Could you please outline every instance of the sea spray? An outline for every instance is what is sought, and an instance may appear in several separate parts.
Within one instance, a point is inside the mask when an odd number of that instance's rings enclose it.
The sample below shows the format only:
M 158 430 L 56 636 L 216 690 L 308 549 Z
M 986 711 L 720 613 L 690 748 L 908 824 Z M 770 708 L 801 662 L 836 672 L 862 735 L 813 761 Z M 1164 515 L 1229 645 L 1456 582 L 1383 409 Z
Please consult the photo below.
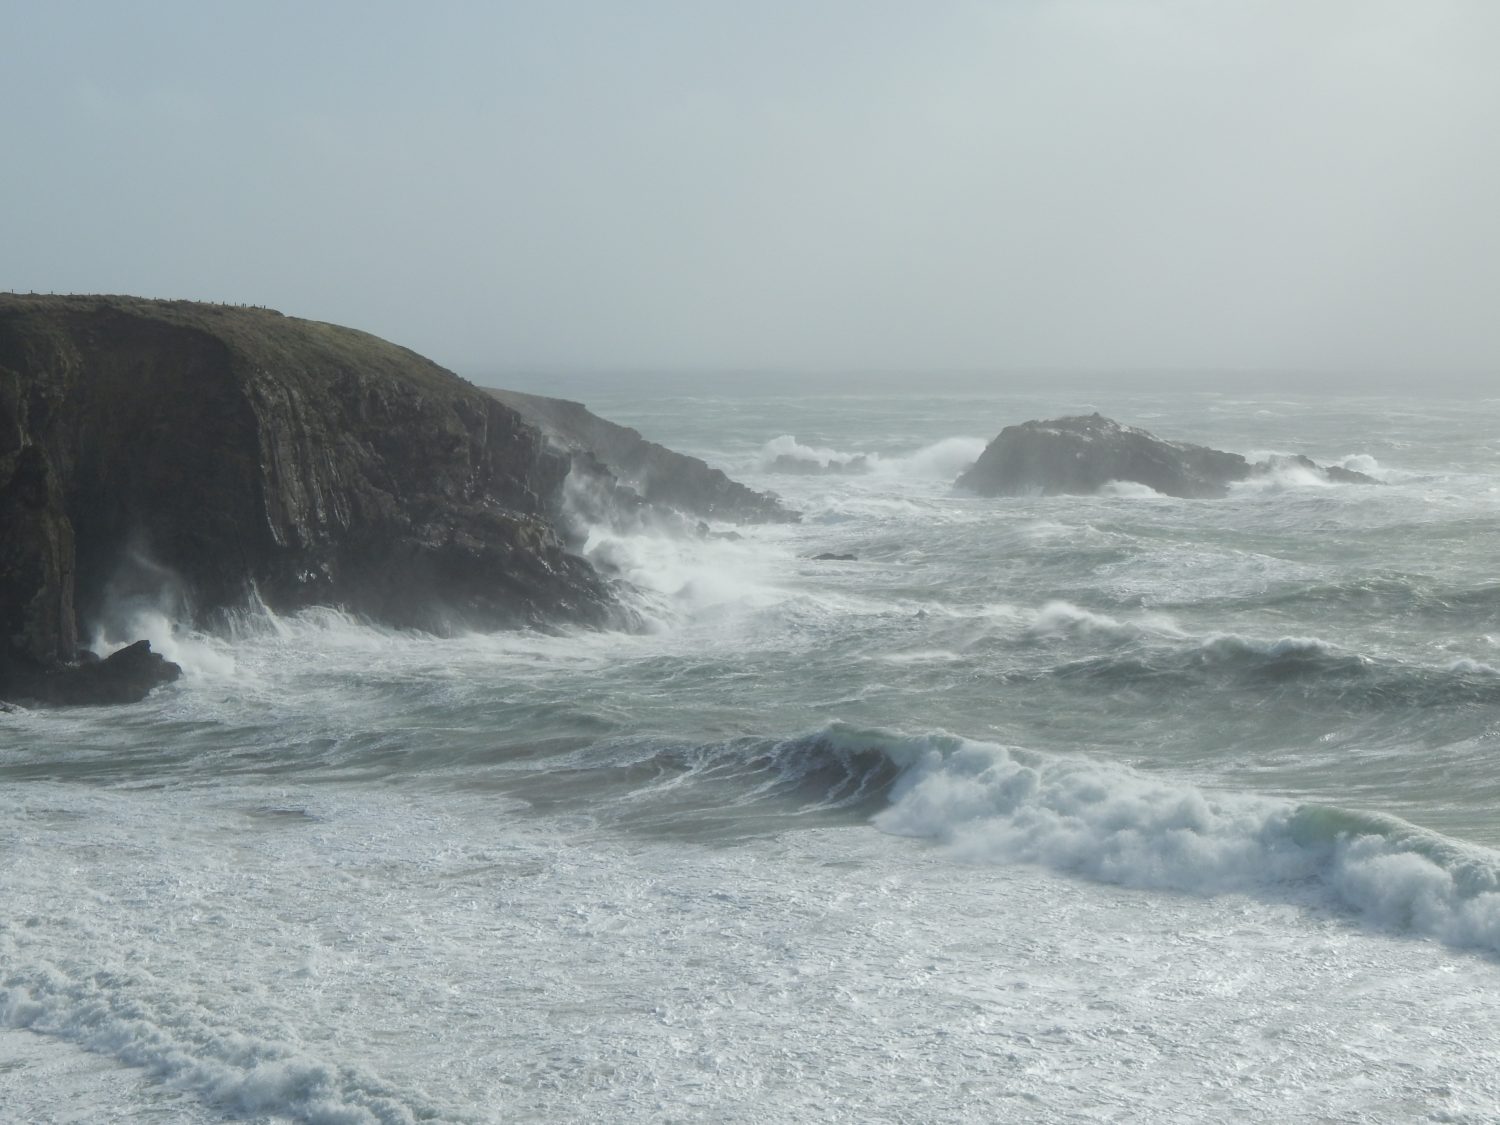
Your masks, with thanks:
M 823 446 L 809 446 L 788 433 L 769 440 L 759 451 L 753 469 L 765 473 L 856 475 L 866 474 L 887 477 L 950 481 L 976 460 L 986 444 L 983 438 L 960 436 L 948 437 L 907 452 L 844 451 Z

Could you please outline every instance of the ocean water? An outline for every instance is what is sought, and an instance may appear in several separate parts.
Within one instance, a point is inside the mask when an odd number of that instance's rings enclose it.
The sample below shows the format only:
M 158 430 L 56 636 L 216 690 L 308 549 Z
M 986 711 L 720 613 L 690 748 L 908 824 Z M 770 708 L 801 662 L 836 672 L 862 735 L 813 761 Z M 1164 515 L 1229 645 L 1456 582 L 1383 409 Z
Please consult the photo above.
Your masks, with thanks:
M 689 540 L 648 528 L 592 528 L 587 552 L 629 583 L 645 632 L 425 636 L 382 629 L 327 609 L 284 619 L 260 610 L 206 635 L 137 605 L 104 645 L 145 635 L 186 669 L 183 679 L 136 706 L 0 715 L 0 1120 L 50 1122 L 1036 1121 L 1495 1122 L 1500 1111 L 1500 400 L 1138 382 L 754 381 L 622 378 L 533 381 L 787 498 L 803 523 Z M 1164 435 L 1248 453 L 1297 452 L 1371 473 L 1381 487 L 1326 485 L 1292 473 L 1246 485 L 1220 501 L 1176 501 L 1123 483 L 1096 497 L 974 499 L 949 484 L 1004 424 L 1095 409 Z M 782 475 L 767 470 L 785 452 L 828 464 L 865 456 L 862 474 Z

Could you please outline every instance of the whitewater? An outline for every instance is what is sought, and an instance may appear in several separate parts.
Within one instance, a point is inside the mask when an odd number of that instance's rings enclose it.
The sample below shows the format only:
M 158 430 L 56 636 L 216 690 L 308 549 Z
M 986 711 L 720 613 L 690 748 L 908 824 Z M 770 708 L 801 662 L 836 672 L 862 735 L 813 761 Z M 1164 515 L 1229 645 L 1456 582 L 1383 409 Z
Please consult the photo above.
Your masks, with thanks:
M 643 623 L 638 631 L 425 635 L 382 628 L 327 607 L 284 618 L 256 606 L 208 631 L 175 620 L 173 591 L 113 607 L 95 642 L 103 649 L 145 635 L 185 673 L 139 705 L 0 713 L 0 1120 L 23 1122 L 900 1122 L 1085 1121 L 1488 1122 L 1500 1119 L 1500 555 L 1500 399 L 1328 393 L 1167 380 L 818 380 L 576 376 L 518 388 L 566 397 L 787 500 L 802 523 L 731 529 L 597 522 L 577 530 Z M 1004 425 L 1094 410 L 1165 436 L 1246 454 L 1299 454 L 1373 475 L 1379 486 L 1329 484 L 1292 468 L 1236 486 L 1223 500 L 1176 500 L 1121 481 L 1096 496 L 977 499 L 951 483 Z

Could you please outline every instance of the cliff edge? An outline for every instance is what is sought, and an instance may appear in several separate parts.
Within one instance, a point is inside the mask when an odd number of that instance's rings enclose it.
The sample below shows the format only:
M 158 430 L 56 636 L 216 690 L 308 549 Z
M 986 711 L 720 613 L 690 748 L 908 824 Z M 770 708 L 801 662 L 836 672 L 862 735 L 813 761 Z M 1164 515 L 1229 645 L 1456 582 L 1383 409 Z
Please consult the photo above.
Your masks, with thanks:
M 737 523 L 797 522 L 801 514 L 786 508 L 775 495 L 754 491 L 698 458 L 682 454 L 645 439 L 637 430 L 608 421 L 590 412 L 581 402 L 497 389 L 488 393 L 517 411 L 570 453 L 591 453 L 621 483 L 632 489 L 647 503 L 667 507 L 688 516 Z
M 121 297 L 0 296 L 0 691 L 77 662 L 80 627 L 96 621 L 114 595 L 154 582 L 169 584 L 191 618 L 242 605 L 253 593 L 276 611 L 333 603 L 390 624 L 438 630 L 566 622 L 604 623 L 613 611 L 606 586 L 586 562 L 566 552 L 548 513 L 570 465 L 517 411 L 421 356 L 368 334 L 260 309 Z

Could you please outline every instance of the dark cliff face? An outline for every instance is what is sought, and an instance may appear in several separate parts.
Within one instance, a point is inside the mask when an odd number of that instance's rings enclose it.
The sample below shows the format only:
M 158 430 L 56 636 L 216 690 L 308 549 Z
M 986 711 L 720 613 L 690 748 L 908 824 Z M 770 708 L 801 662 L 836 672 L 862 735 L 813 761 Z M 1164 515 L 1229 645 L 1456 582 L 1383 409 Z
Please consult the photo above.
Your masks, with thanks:
M 1140 429 L 1122 425 L 1098 414 L 1030 422 L 1005 428 L 985 449 L 976 463 L 958 478 L 955 485 L 983 496 L 1092 494 L 1114 480 L 1141 483 L 1164 495 L 1183 498 L 1216 498 L 1226 495 L 1231 484 L 1288 464 L 1340 483 L 1377 483 L 1365 475 L 1338 467 L 1322 467 L 1302 456 L 1252 464 L 1239 455 L 1188 443 L 1167 441 Z
M 0 298 L 0 662 L 42 666 L 73 659 L 79 624 L 97 616 L 112 587 L 169 571 L 196 615 L 243 604 L 252 589 L 273 609 L 338 603 L 388 623 L 437 629 L 606 620 L 610 612 L 607 591 L 587 563 L 566 553 L 545 513 L 569 466 L 515 411 L 418 355 L 363 333 L 253 309 L 120 298 Z
M 577 402 L 504 390 L 488 392 L 546 432 L 560 448 L 592 454 L 606 470 L 650 504 L 664 506 L 691 517 L 738 523 L 797 522 L 801 514 L 785 508 L 777 497 L 748 488 L 697 458 L 681 454 L 643 438 L 638 431 L 602 419 Z

